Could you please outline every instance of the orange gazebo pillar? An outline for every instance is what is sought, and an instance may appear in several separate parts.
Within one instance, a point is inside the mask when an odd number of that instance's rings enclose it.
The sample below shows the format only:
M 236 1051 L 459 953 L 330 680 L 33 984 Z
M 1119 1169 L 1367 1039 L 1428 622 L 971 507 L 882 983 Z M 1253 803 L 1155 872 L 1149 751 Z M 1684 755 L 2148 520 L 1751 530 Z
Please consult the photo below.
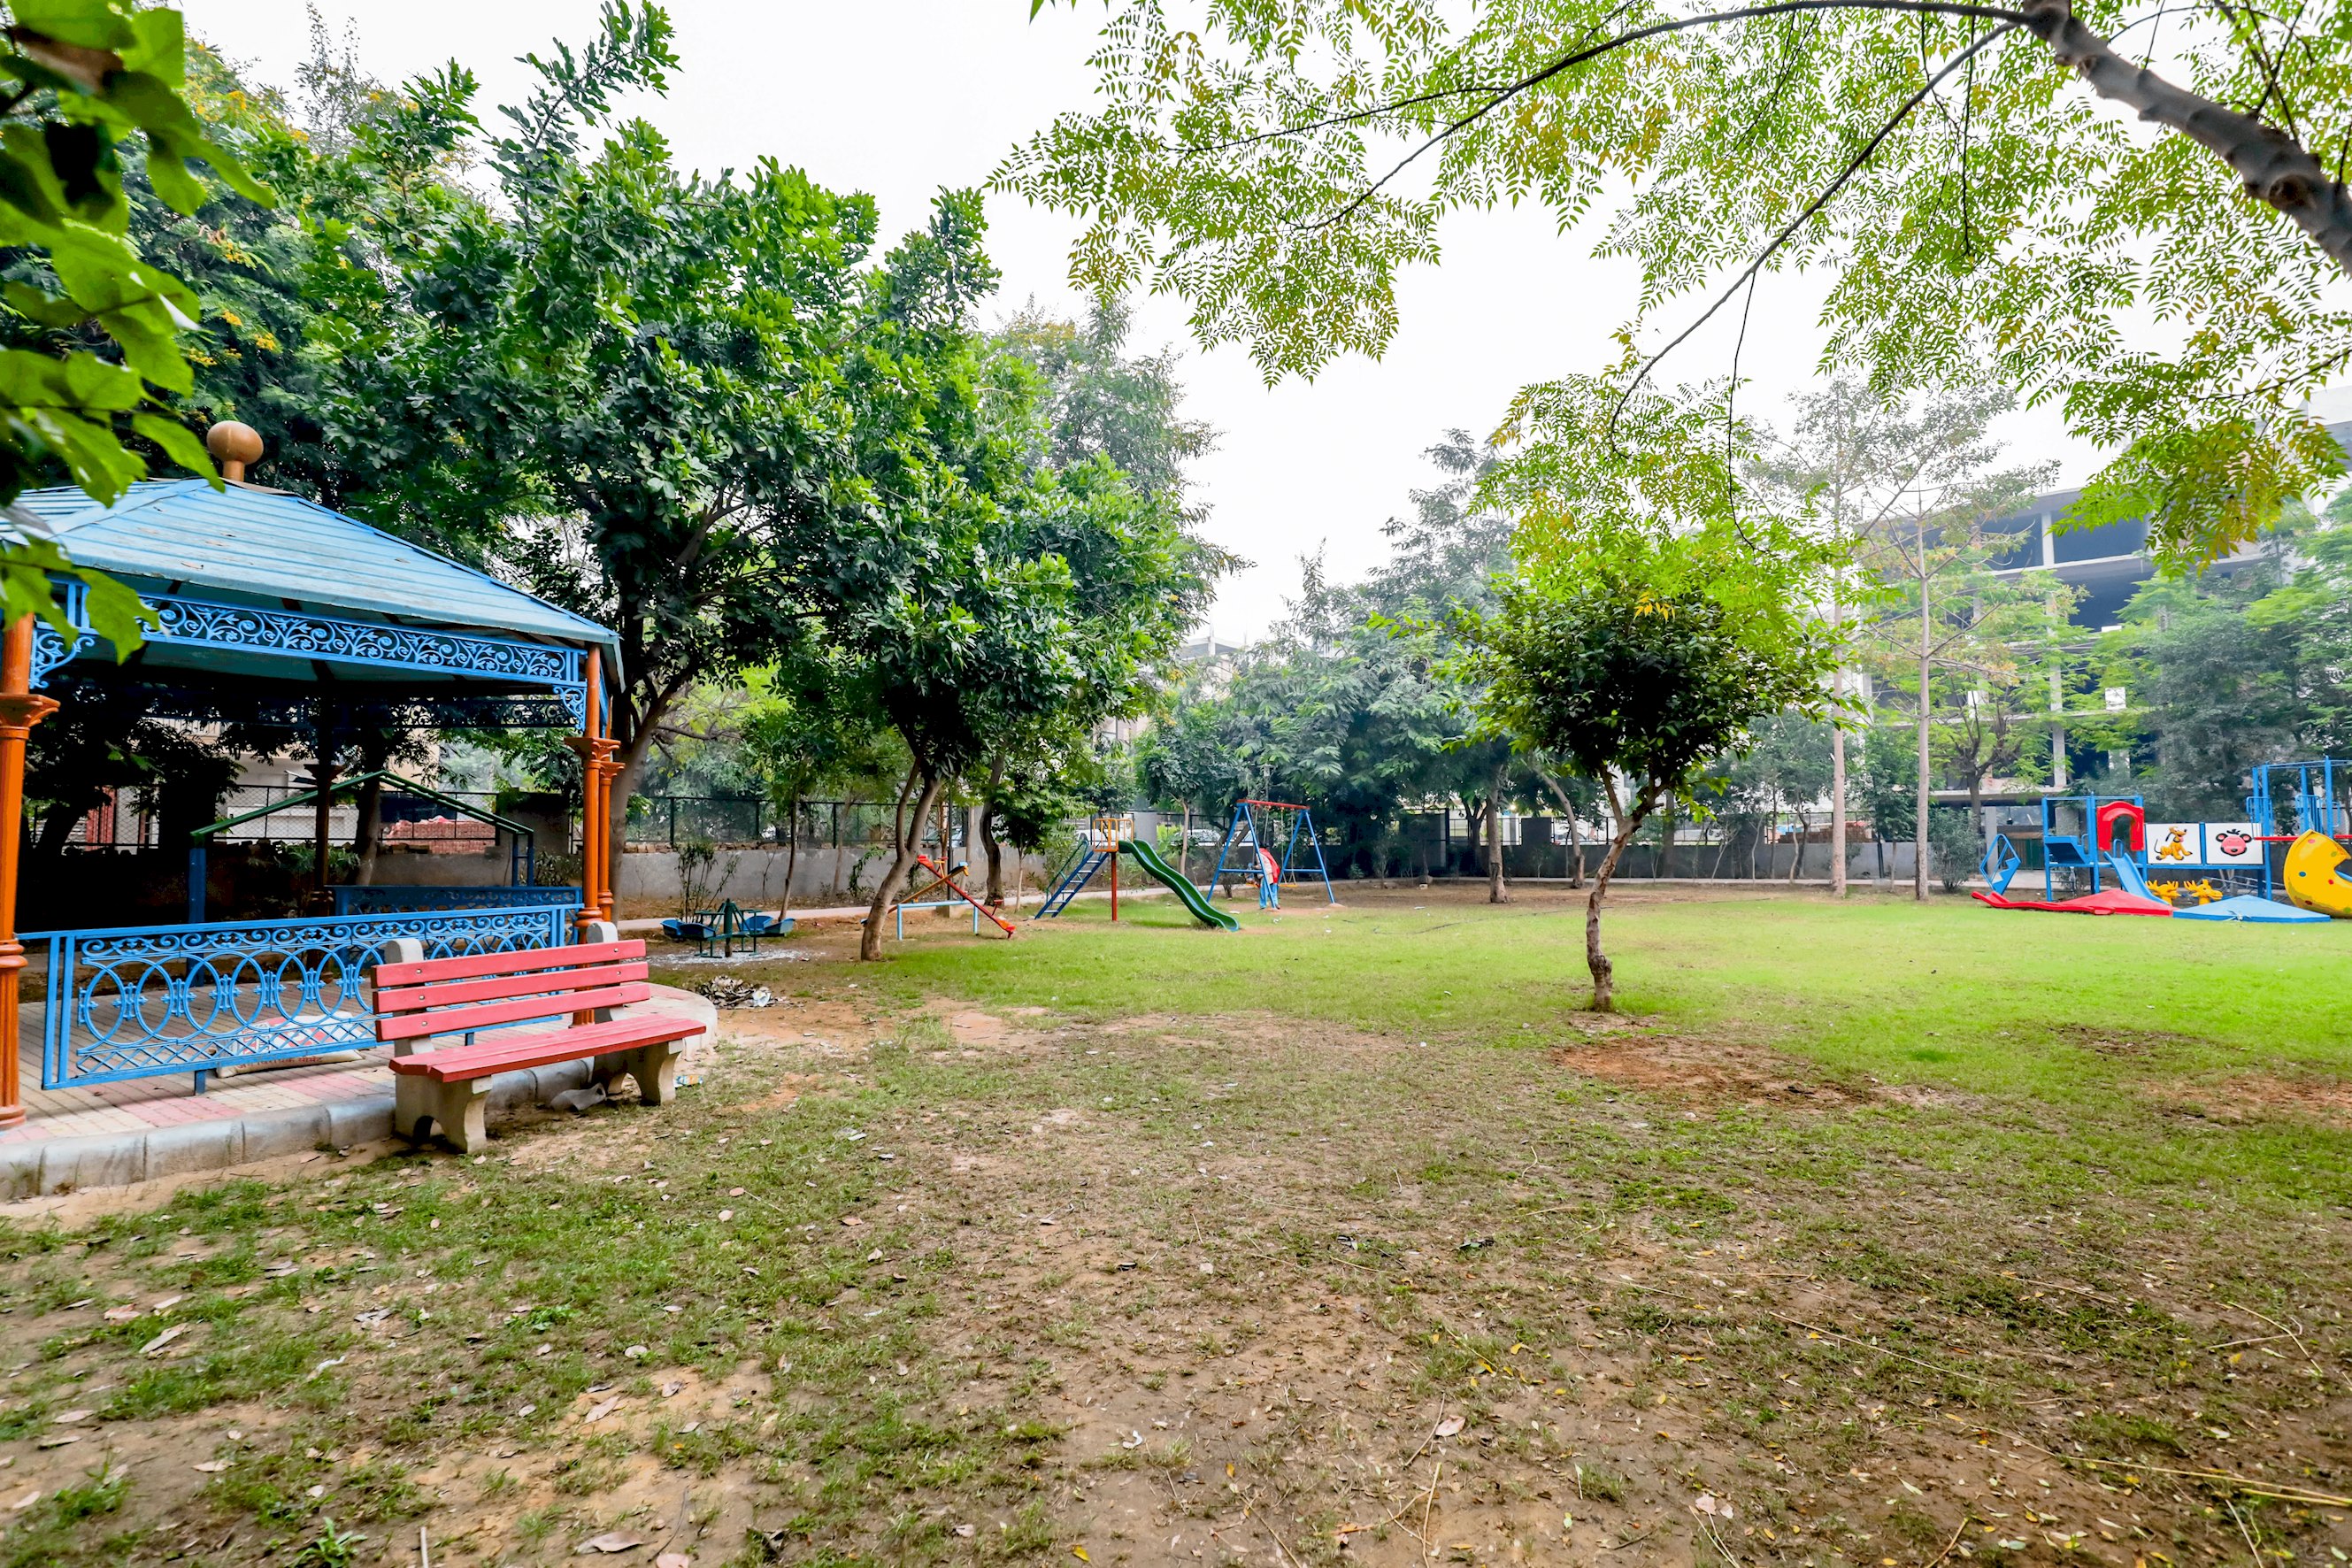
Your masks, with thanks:
M 590 925 L 613 919 L 614 899 L 610 857 L 610 780 L 618 770 L 613 760 L 615 743 L 604 736 L 601 649 L 590 648 L 586 663 L 586 703 L 583 733 L 567 743 L 582 756 L 583 809 L 582 878 L 583 902 L 575 922 L 583 940 Z
M 23 837 L 23 787 L 26 745 L 31 727 L 58 709 L 56 700 L 30 690 L 34 618 L 26 614 L 0 633 L 0 1017 L 6 1028 L 5 1049 L 0 1049 L 0 1129 L 19 1124 L 26 1119 L 20 1079 L 20 978 L 26 961 L 16 932 L 17 889 Z

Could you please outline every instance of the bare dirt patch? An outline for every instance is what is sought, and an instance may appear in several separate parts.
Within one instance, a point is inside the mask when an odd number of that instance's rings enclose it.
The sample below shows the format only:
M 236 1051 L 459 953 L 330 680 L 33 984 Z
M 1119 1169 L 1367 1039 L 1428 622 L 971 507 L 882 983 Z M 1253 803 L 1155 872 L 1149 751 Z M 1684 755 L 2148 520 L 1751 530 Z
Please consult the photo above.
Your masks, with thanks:
M 1760 1047 L 1697 1037 L 1653 1033 L 1634 1026 L 1597 1032 L 1591 1043 L 1556 1048 L 1551 1059 L 1579 1074 L 1689 1103 L 1736 1101 L 1816 1110 L 1852 1106 L 1874 1098 L 1823 1077 L 1815 1066 Z
M 2294 1076 L 2242 1072 L 2221 1079 L 2192 1082 L 2147 1085 L 2148 1096 L 2179 1112 L 2216 1121 L 2233 1122 L 2275 1118 L 2318 1121 L 2340 1129 L 2352 1115 L 2352 1080 L 2322 1075 Z

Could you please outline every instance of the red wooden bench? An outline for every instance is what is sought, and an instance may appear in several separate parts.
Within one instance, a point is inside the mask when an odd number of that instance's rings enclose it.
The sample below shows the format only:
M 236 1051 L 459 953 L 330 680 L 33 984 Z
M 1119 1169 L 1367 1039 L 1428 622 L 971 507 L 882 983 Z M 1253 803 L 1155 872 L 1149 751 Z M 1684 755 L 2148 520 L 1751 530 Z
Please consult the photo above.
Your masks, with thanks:
M 677 1059 L 684 1040 L 703 1031 L 692 1019 L 655 1015 L 614 1019 L 611 1009 L 650 1000 L 644 941 L 617 942 L 378 964 L 375 970 L 376 1037 L 394 1048 L 395 1131 L 412 1142 L 424 1138 L 428 1121 L 462 1151 L 472 1153 L 485 1144 L 487 1097 L 495 1074 L 593 1058 L 594 1080 L 607 1085 L 623 1075 L 634 1079 L 643 1103 L 661 1104 L 674 1099 Z M 593 1017 L 554 1029 L 515 1033 L 511 1025 Z M 419 1052 L 419 1041 L 457 1034 L 467 1037 L 462 1044 Z

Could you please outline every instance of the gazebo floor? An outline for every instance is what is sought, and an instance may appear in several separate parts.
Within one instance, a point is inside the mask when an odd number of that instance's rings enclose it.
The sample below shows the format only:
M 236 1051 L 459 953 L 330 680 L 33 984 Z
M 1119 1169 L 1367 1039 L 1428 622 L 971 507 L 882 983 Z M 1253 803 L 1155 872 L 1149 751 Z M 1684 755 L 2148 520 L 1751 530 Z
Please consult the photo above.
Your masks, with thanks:
M 260 1111 L 356 1100 L 389 1094 L 392 1082 L 381 1048 L 370 1049 L 354 1062 L 272 1070 L 212 1080 L 205 1094 L 192 1093 L 192 1078 L 176 1076 L 49 1089 L 40 1088 L 41 1049 L 37 1018 L 28 1031 L 20 1031 L 19 1068 L 26 1121 L 0 1133 L 0 1144 L 114 1132 L 138 1132 L 158 1128 L 237 1119 Z

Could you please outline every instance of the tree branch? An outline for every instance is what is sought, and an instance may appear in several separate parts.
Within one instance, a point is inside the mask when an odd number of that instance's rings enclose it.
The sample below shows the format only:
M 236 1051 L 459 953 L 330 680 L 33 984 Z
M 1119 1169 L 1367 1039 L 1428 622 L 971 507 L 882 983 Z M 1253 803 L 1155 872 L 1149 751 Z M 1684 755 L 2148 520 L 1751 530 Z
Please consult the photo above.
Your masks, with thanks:
M 2074 16 L 2070 0 L 2035 0 L 2028 8 L 2028 26 L 2051 47 L 2059 61 L 2075 71 L 2096 95 L 2137 110 L 2140 117 L 2185 135 L 2221 158 L 2239 175 L 2248 195 L 2273 206 L 2296 224 L 2341 269 L 2352 274 L 2352 199 L 2314 154 L 2284 132 L 2179 87 L 2131 63 Z
M 2015 19 L 1986 35 L 1950 60 L 1899 107 L 1850 161 L 1838 176 L 1770 240 L 1707 309 L 1664 347 L 1647 358 L 1623 391 L 1612 413 L 1611 424 L 1660 361 L 1699 330 L 1737 292 L 1809 221 L 1815 216 L 1866 165 L 1878 148 L 1941 82 L 1987 47 L 2027 23 Z
M 1862 10 L 1980 17 L 2016 25 L 2025 20 L 2025 14 L 2016 10 L 1963 3 L 1959 0 L 1777 0 L 1773 3 L 1654 23 L 1564 55 L 1515 82 L 1495 90 L 1491 100 L 1435 132 L 1337 212 L 1297 226 L 1304 232 L 1328 226 L 1348 218 L 1431 148 L 1464 130 L 1502 104 L 1574 67 L 1645 39 L 1693 28 L 1766 16 L 1840 10 Z M 1314 129 L 1312 125 L 1266 134 L 1265 139 Z M 1378 109 L 1362 111 L 1359 118 L 1384 112 Z

